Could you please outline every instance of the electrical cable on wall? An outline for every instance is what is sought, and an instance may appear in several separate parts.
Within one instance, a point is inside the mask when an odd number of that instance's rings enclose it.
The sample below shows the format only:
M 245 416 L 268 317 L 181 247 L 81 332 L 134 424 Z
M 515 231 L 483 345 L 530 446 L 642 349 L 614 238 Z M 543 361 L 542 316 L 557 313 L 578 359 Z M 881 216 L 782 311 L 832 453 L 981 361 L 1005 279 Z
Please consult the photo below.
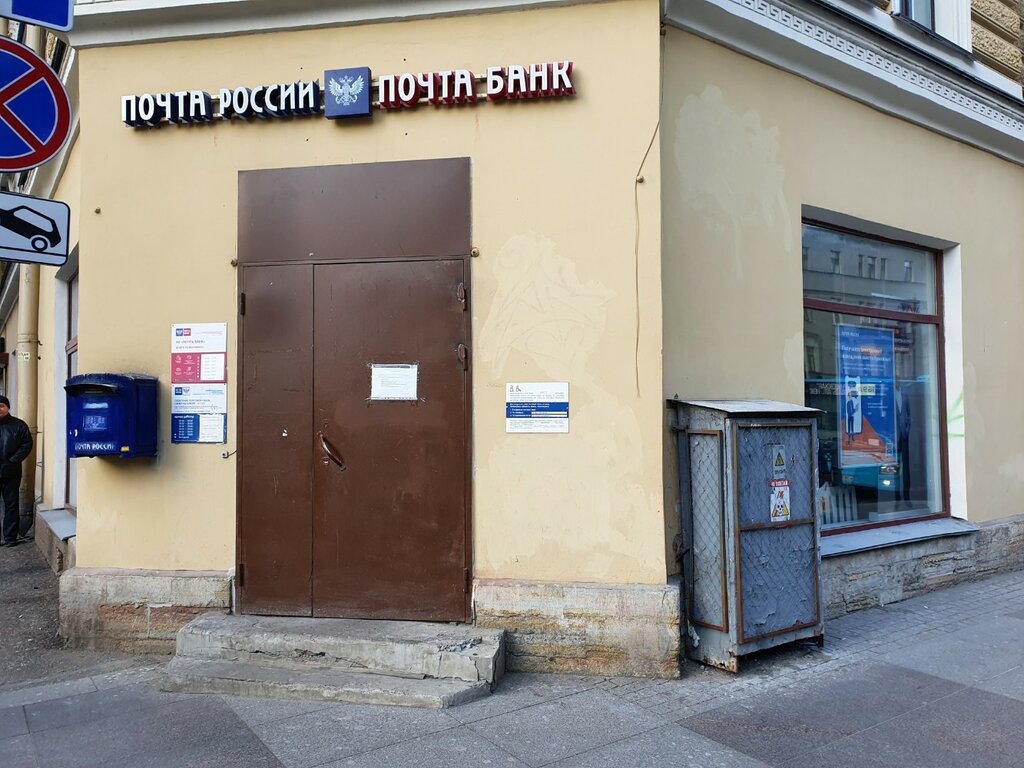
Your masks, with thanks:
M 655 126 L 649 143 L 638 167 L 634 180 L 634 204 L 635 226 L 634 251 L 634 283 L 635 305 L 635 345 L 634 356 L 635 378 L 637 396 L 640 397 L 639 352 L 641 323 L 639 285 L 640 212 L 638 186 L 645 181 L 642 172 L 647 159 L 660 130 L 660 115 L 663 104 L 664 94 L 664 72 L 665 46 L 664 25 L 661 30 L 660 53 L 661 69 L 659 87 L 659 118 Z

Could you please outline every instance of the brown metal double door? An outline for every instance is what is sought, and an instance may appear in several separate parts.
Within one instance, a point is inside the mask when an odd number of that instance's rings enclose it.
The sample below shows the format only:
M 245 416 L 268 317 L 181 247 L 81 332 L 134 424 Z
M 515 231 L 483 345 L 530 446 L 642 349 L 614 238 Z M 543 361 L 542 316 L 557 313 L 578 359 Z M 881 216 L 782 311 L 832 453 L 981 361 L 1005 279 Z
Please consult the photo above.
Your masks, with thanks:
M 461 259 L 422 260 L 249 267 L 242 268 L 244 311 L 241 319 L 239 534 L 239 606 L 243 613 L 335 617 L 460 621 L 467 619 L 469 439 L 465 262 Z M 395 390 L 372 389 L 374 366 L 415 365 L 415 399 L 376 399 Z M 410 398 L 407 368 L 404 383 L 397 394 Z

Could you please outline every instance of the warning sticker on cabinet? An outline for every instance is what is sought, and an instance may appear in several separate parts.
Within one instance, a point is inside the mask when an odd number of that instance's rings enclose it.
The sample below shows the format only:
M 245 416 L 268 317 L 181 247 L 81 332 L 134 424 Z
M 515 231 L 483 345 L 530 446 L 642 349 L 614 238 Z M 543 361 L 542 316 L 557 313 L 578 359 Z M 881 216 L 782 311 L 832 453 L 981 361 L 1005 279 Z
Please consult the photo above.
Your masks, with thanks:
M 774 444 L 769 447 L 769 455 L 773 473 L 773 479 L 777 480 L 786 479 L 787 473 L 787 463 L 785 446 L 781 444 Z
M 784 522 L 790 520 L 790 486 L 788 480 L 774 480 L 770 482 L 771 488 L 771 501 L 770 518 L 772 522 Z

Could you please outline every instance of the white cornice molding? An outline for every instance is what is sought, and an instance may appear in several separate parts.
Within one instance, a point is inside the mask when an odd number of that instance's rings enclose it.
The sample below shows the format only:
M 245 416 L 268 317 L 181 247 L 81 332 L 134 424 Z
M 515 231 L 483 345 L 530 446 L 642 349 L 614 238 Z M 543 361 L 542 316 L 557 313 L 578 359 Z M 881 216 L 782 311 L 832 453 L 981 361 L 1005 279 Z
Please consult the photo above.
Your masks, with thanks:
M 933 58 L 918 54 L 907 46 L 855 24 L 817 3 L 793 0 L 664 0 L 664 21 L 748 55 L 878 109 L 1012 161 L 1024 165 L 1024 109 L 1019 99 L 1006 98 L 993 88 L 974 79 L 970 72 L 939 66 Z
M 565 6 L 586 3 L 595 0 L 76 0 L 74 29 L 68 34 L 72 45 L 80 49 L 94 47 L 299 29 L 517 10 L 551 6 Z

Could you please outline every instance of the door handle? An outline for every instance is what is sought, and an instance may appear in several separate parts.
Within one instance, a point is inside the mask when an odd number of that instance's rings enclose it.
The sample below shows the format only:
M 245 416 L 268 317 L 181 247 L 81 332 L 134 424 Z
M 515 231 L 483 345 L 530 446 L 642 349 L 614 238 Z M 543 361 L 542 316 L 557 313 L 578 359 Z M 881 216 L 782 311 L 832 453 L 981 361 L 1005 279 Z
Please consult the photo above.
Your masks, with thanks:
M 316 434 L 320 438 L 321 446 L 327 459 L 334 463 L 342 471 L 347 469 L 343 459 L 326 438 L 322 430 Z

